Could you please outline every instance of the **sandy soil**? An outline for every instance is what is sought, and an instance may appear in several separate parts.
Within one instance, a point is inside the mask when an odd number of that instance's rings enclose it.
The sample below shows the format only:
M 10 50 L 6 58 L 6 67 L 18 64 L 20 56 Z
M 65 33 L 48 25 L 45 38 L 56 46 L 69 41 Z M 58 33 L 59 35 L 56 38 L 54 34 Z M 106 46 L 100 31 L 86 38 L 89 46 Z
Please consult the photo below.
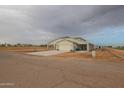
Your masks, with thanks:
M 62 88 L 67 87 L 82 87 L 80 88 L 89 87 L 124 87 L 124 63 L 122 62 L 104 62 L 99 60 L 91 59 L 86 60 L 84 59 L 72 57 L 58 57 L 54 56 L 50 57 L 42 57 L 26 55 L 22 54 L 23 53 L 9 52 L 1 51 L 0 54 L 0 87 L 51 87 L 58 87 Z
M 32 46 L 28 47 L 0 47 L 0 51 L 8 51 L 17 52 L 24 53 L 33 52 L 42 51 L 46 51 L 47 49 L 47 47 L 39 47 Z
M 122 50 L 120 50 L 108 48 L 106 49 L 96 50 L 96 58 L 93 59 L 92 57 L 92 53 L 90 52 L 82 53 L 74 52 L 70 52 L 57 55 L 57 57 L 61 57 L 66 58 L 71 57 L 75 58 L 79 58 L 87 60 L 92 59 L 98 61 L 96 60 L 100 61 L 98 60 L 113 62 L 124 62 L 124 51 Z

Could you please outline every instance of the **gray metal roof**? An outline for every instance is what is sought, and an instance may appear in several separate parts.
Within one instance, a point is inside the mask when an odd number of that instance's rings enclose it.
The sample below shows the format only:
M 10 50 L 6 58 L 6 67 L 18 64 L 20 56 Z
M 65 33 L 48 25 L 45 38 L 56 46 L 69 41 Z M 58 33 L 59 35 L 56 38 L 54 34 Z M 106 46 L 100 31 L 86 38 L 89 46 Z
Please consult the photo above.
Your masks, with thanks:
M 80 37 L 63 37 L 59 38 L 48 43 L 48 45 L 51 45 L 56 44 L 56 43 L 61 41 L 66 40 L 79 44 L 84 44 L 88 43 L 86 40 Z

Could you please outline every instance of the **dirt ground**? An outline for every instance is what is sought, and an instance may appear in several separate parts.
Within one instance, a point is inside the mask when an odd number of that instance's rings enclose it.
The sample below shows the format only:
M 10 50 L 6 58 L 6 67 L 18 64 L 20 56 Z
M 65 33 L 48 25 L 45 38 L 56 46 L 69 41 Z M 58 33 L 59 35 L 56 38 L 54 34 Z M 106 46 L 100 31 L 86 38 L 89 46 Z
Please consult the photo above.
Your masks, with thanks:
M 47 51 L 47 47 L 40 47 L 36 46 L 38 47 L 34 46 L 31 46 L 27 47 L 0 47 L 0 51 L 7 51 L 18 52 L 22 53 L 31 52 L 43 51 Z
M 95 59 L 90 58 L 90 52 L 89 54 L 84 54 L 86 55 L 83 59 L 81 54 L 79 57 L 75 57 L 76 55 L 77 54 L 73 54 L 74 56 L 67 54 L 63 56 L 62 55 L 57 56 L 45 57 L 38 56 L 24 55 L 26 54 L 16 52 L 0 51 L 0 87 L 20 87 L 18 88 L 25 87 L 33 87 L 44 88 L 42 87 L 49 88 L 65 88 L 69 87 L 74 88 L 80 87 L 82 88 L 89 87 L 87 88 L 98 87 L 118 87 L 123 88 L 124 86 L 124 62 L 117 60 L 114 62 L 97 58 Z M 114 50 L 108 49 L 112 52 L 111 54 L 115 57 L 116 57 L 113 51 Z M 122 57 L 124 52 L 120 51 L 122 52 L 121 57 Z M 96 52 L 98 53 L 99 52 L 105 54 L 101 51 Z M 119 59 L 120 57 L 118 57 L 114 59 Z M 116 50 L 119 54 L 120 56 L 120 53 Z M 88 55 L 89 57 L 87 58 L 86 58 Z M 104 52 L 107 53 L 109 52 Z M 101 55 L 103 54 L 98 54 Z
M 96 57 L 94 58 L 92 58 L 92 53 L 90 52 L 83 53 L 77 52 L 70 52 L 57 55 L 57 57 L 61 57 L 66 58 L 70 57 L 83 59 L 87 60 L 91 60 L 89 59 L 93 60 L 92 59 L 98 61 L 96 60 L 100 61 L 98 60 L 102 61 L 106 61 L 109 62 L 107 61 L 112 62 L 124 62 L 124 51 L 122 50 L 107 48 L 104 49 L 96 50 Z

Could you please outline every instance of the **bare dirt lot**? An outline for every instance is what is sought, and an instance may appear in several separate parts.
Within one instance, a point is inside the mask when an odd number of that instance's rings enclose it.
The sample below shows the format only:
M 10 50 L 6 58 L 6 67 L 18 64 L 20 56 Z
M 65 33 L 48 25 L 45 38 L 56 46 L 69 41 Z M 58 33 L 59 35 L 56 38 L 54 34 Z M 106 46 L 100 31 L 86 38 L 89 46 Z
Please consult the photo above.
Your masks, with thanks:
M 122 50 L 107 48 L 104 49 L 96 50 L 96 56 L 93 60 L 92 56 L 92 53 L 90 52 L 80 53 L 82 52 L 70 52 L 56 55 L 58 56 L 56 57 L 61 57 L 65 58 L 68 57 L 66 58 L 70 57 L 83 59 L 88 60 L 92 60 L 98 61 L 96 60 L 100 61 L 98 60 L 102 61 L 113 62 L 124 62 L 124 51 Z
M 35 46 L 27 46 L 23 47 L 0 47 L 0 51 L 7 51 L 18 52 L 22 53 L 29 52 L 33 52 L 42 51 L 46 51 L 47 49 L 47 47 L 43 47 Z
M 72 56 L 54 56 L 44 57 L 36 56 L 26 55 L 22 53 L 15 52 L 1 51 L 0 54 L 0 87 L 48 87 L 52 88 L 51 87 L 55 88 L 60 87 L 60 88 L 71 87 L 75 88 L 78 87 L 84 88 L 85 87 L 124 87 L 124 62 L 121 62 L 117 60 L 116 62 L 110 62 L 106 60 L 97 59 L 85 58 L 78 57 Z

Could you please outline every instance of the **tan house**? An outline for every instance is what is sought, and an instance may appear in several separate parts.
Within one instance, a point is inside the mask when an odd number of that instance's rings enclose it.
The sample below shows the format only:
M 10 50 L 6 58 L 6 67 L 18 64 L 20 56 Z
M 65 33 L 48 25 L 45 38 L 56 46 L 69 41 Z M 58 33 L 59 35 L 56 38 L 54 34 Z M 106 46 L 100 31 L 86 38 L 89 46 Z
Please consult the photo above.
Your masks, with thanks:
M 63 37 L 59 38 L 50 42 L 49 42 L 47 46 L 49 50 L 53 50 L 64 51 L 89 51 L 94 49 L 94 45 L 88 42 L 84 39 L 80 37 Z

